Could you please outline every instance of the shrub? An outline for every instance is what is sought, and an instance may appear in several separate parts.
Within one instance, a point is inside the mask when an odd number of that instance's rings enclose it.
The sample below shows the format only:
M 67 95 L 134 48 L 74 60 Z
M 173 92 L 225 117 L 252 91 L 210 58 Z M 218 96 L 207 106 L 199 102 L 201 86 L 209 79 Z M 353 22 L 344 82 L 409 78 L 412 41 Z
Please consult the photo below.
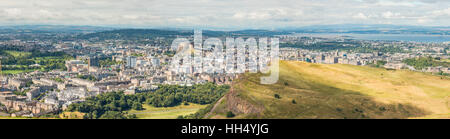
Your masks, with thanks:
M 281 98 L 279 94 L 274 94 L 274 96 L 276 99 L 280 99 Z
M 226 113 L 226 117 L 229 118 L 236 116 L 235 115 L 233 112 L 229 111 Z
M 137 119 L 137 118 L 136 114 L 132 114 L 128 115 L 127 119 Z
M 183 119 L 185 118 L 181 115 L 179 115 L 179 117 L 178 115 L 176 119 Z

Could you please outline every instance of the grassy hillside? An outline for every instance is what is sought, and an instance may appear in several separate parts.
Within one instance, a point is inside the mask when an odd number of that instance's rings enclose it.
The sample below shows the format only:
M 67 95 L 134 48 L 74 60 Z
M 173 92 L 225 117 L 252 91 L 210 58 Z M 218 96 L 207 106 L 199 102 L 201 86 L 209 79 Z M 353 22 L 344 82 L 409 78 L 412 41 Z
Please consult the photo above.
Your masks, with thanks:
M 262 74 L 246 74 L 234 83 L 230 92 L 217 103 L 207 118 L 225 118 L 226 112 L 230 111 L 236 114 L 236 118 L 450 118 L 450 79 L 446 77 L 434 76 L 429 74 L 404 70 L 389 70 L 364 66 L 359 66 L 336 64 L 330 65 L 288 61 L 280 61 L 280 78 L 278 83 L 270 85 L 263 85 L 259 84 L 259 78 Z M 273 97 L 278 93 L 279 98 Z
M 206 107 L 208 105 L 203 105 L 191 103 L 187 103 L 190 105 L 185 105 L 183 104 L 178 106 L 172 107 L 155 107 L 147 104 L 143 105 L 144 109 L 140 111 L 132 110 L 127 111 L 129 115 L 130 114 L 136 114 L 137 118 L 140 119 L 174 119 L 181 115 L 183 116 L 195 113 L 197 111 L 202 108 Z

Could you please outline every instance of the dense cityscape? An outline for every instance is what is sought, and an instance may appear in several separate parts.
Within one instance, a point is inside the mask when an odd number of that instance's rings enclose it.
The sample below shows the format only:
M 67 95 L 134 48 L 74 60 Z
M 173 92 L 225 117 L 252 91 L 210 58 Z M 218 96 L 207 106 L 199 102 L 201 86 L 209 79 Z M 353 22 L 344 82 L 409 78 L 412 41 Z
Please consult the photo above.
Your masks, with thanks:
M 356 133 L 381 136 L 392 135 L 414 135 L 429 130 L 433 133 L 446 133 L 443 122 L 433 124 L 434 119 L 450 119 L 450 0 L 191 0 L 187 1 L 175 0 L 1 0 L 0 5 L 0 119 L 5 130 L 1 133 L 14 133 L 9 130 L 30 135 L 78 132 L 70 135 L 99 135 L 103 137 L 110 135 L 161 137 L 177 136 L 202 137 L 231 136 L 254 137 L 286 136 L 296 137 L 325 135 L 351 137 Z M 430 119 L 420 125 L 414 123 L 415 119 Z M 100 134 L 99 130 L 106 130 L 105 134 Z M 19 131 L 27 127 L 32 129 Z
M 0 109 L 2 116 L 23 117 L 39 117 L 45 115 L 56 115 L 62 112 L 76 110 L 68 106 L 83 102 L 88 98 L 111 92 L 122 92 L 126 95 L 131 95 L 158 91 L 162 85 L 170 85 L 190 87 L 197 84 L 213 83 L 215 85 L 230 85 L 234 79 L 238 78 L 240 74 L 218 73 L 193 73 L 191 68 L 175 68 L 186 71 L 180 72 L 170 70 L 172 58 L 178 51 L 170 47 L 170 41 L 177 37 L 186 37 L 192 40 L 193 35 L 183 34 L 164 37 L 138 37 L 134 40 L 108 39 L 107 35 L 99 35 L 94 33 L 88 34 L 66 34 L 60 33 L 50 34 L 30 33 L 25 35 L 9 34 L 3 34 L 0 44 L 1 50 L 1 68 L 2 68 L 0 101 L 2 105 Z M 343 37 L 333 37 L 329 38 L 300 36 L 297 34 L 274 35 L 280 38 L 280 60 L 299 61 L 327 64 L 347 64 L 400 70 L 404 69 L 421 72 L 425 72 L 446 77 L 450 74 L 449 63 L 449 43 L 432 43 L 393 41 L 359 40 Z M 135 107 L 139 108 L 142 103 L 153 104 L 149 102 L 138 102 Z M 157 36 L 154 32 L 165 32 L 158 30 L 147 30 Z M 253 37 L 255 36 L 238 34 L 237 36 Z M 89 35 L 88 39 L 82 38 Z

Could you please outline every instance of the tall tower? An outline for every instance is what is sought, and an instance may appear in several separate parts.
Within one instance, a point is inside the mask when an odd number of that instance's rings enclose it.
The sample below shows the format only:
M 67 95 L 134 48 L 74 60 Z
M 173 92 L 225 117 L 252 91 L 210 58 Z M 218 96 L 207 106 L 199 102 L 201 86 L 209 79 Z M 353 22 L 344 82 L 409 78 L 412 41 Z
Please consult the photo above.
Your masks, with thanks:
M 91 61 L 91 57 L 89 57 L 88 60 L 88 74 L 90 71 Z

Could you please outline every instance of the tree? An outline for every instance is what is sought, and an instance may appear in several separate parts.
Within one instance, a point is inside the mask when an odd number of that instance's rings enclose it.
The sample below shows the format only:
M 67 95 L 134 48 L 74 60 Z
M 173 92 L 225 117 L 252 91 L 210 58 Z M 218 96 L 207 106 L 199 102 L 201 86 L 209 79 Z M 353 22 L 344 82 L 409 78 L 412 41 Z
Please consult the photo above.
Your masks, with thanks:
M 137 110 L 143 110 L 142 104 L 136 101 L 134 103 L 133 101 L 132 109 Z
M 137 118 L 136 114 L 131 114 L 127 116 L 127 119 L 137 119 Z
M 179 115 L 179 117 L 178 115 L 176 119 L 183 119 L 185 118 L 181 115 Z

